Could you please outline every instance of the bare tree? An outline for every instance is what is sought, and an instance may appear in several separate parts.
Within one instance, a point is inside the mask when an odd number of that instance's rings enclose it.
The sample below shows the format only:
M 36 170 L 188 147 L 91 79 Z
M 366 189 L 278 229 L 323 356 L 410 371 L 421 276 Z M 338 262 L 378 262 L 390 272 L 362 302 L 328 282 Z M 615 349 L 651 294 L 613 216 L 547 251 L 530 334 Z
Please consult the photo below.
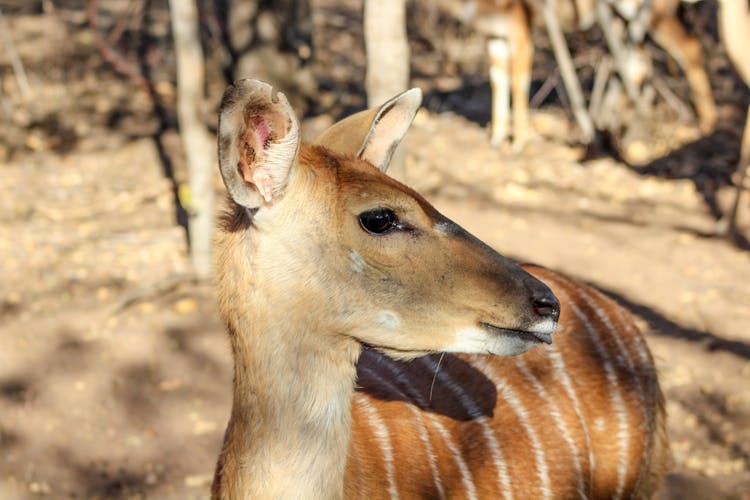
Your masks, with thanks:
M 200 116 L 200 106 L 204 99 L 204 62 L 199 33 L 197 7 L 194 0 L 170 0 L 171 17 L 177 64 L 177 113 L 182 141 L 187 161 L 190 193 L 186 208 L 189 215 L 188 231 L 191 263 L 197 275 L 202 278 L 209 277 L 211 270 L 211 239 L 213 228 L 214 197 L 213 192 L 213 170 L 214 158 L 213 143 Z
M 410 54 L 406 31 L 406 0 L 365 0 L 364 15 L 364 31 L 367 65 L 365 84 L 369 108 L 378 105 L 397 94 L 406 90 L 409 84 Z M 401 180 L 405 179 L 404 160 L 405 152 L 402 144 L 394 154 L 389 171 L 390 175 Z

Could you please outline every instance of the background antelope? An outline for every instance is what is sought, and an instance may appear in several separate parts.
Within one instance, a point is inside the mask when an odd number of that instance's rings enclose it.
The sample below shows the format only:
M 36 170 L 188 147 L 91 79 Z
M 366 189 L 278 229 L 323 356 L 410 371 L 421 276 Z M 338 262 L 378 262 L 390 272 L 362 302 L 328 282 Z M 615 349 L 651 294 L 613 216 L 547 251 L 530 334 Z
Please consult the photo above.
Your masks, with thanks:
M 532 24 L 539 11 L 541 2 L 530 0 L 473 0 L 474 23 L 477 29 L 489 38 L 487 45 L 490 65 L 490 81 L 492 88 L 492 103 L 491 141 L 494 146 L 502 143 L 511 132 L 508 99 L 512 97 L 512 132 L 515 149 L 521 149 L 532 133 L 528 115 L 528 104 L 534 46 L 532 35 Z M 636 1 L 612 2 L 618 13 L 629 21 L 645 15 L 649 17 L 646 23 L 649 35 L 677 61 L 685 73 L 690 87 L 701 130 L 706 134 L 712 130 L 718 117 L 709 81 L 703 61 L 701 44 L 696 37 L 688 33 L 676 15 L 680 0 L 654 0 L 650 2 Z M 563 29 L 567 31 L 590 28 L 597 19 L 597 2 L 593 0 L 569 0 L 555 2 L 557 16 Z
M 719 0 L 718 17 L 721 40 L 735 69 L 745 84 L 750 87 L 750 54 L 746 51 L 750 40 L 750 9 L 746 0 Z M 718 231 L 723 232 L 736 232 L 736 222 L 742 192 L 750 167 L 750 106 L 746 112 L 746 118 L 740 148 L 740 155 L 735 178 L 735 190 L 733 200 L 727 213 L 718 224 Z
M 219 308 L 229 331 L 234 359 L 234 402 L 212 488 L 212 498 L 603 498 L 648 497 L 657 488 L 667 456 L 662 396 L 648 347 L 629 314 L 594 289 L 537 266 L 518 267 L 441 215 L 418 194 L 384 174 L 395 146 L 400 142 L 420 104 L 421 92 L 413 89 L 374 109 L 357 114 L 333 126 L 312 145 L 300 145 L 297 119 L 285 97 L 259 81 L 243 80 L 226 90 L 220 112 L 219 141 L 220 169 L 232 201 L 217 238 L 216 267 Z M 427 355 L 438 351 L 464 354 Z

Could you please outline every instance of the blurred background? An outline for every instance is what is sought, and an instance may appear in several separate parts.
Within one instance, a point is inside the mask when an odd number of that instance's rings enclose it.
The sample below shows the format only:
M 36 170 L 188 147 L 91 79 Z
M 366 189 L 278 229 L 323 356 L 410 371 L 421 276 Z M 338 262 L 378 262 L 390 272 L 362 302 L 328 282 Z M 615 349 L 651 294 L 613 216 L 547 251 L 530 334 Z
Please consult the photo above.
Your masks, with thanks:
M 649 61 L 651 93 L 643 105 L 613 91 L 603 112 L 587 107 L 597 132 L 588 137 L 575 116 L 545 25 L 537 16 L 533 24 L 534 58 L 530 92 L 533 138 L 519 151 L 507 142 L 492 148 L 487 130 L 492 108 L 485 35 L 475 25 L 471 3 L 458 0 L 377 1 L 365 27 L 365 0 L 0 0 L 0 498 L 206 498 L 231 403 L 231 357 L 210 287 L 210 228 L 225 196 L 214 157 L 217 106 L 227 83 L 242 76 L 266 80 L 285 92 L 302 119 L 304 137 L 313 138 L 337 119 L 404 88 L 418 85 L 426 94 L 395 172 L 447 215 L 506 255 L 557 269 L 597 286 L 636 314 L 657 360 L 666 397 L 674 464 L 663 498 L 746 498 L 750 485 L 750 202 L 743 198 L 729 230 L 727 222 L 741 178 L 738 166 L 749 91 L 728 56 L 718 24 L 716 0 L 679 6 L 675 16 L 699 40 L 717 109 L 716 126 L 700 129 L 681 65 L 647 36 L 641 48 Z M 568 49 L 586 103 L 594 99 L 603 61 L 612 57 L 600 25 L 584 30 L 566 28 Z M 387 30 L 392 41 L 403 33 L 403 47 L 379 46 Z

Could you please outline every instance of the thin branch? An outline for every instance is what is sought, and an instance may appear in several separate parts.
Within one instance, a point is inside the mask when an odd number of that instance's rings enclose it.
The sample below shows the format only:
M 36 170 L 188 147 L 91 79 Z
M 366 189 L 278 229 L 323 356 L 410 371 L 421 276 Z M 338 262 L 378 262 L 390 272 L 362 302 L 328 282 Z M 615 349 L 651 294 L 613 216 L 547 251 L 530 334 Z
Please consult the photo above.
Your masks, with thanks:
M 110 310 L 108 317 L 112 317 L 126 309 L 138 303 L 153 299 L 164 295 L 175 290 L 183 284 L 195 284 L 200 282 L 199 277 L 194 273 L 181 273 L 169 276 L 163 279 L 131 290 L 123 294 Z
M 589 112 L 597 126 L 601 127 L 601 110 L 605 92 L 608 82 L 612 72 L 612 61 L 610 57 L 603 57 L 598 64 L 596 70 L 589 106 Z
M 532 97 L 529 102 L 529 108 L 538 108 L 547 96 L 555 89 L 559 82 L 560 77 L 559 70 L 555 69 L 545 80 L 538 90 Z
M 14 71 L 15 76 L 20 90 L 23 97 L 27 98 L 31 96 L 32 90 L 27 77 L 26 72 L 11 36 L 6 22 L 1 9 L 0 12 L 0 35 L 1 35 Z
M 671 108 L 676 112 L 683 122 L 691 121 L 694 117 L 688 106 L 676 95 L 661 77 L 654 76 L 651 83 L 658 94 L 660 94 Z
M 586 108 L 582 89 L 572 62 L 570 52 L 566 42 L 556 14 L 553 0 L 545 0 L 541 5 L 544 21 L 560 71 L 561 76 L 570 100 L 574 116 L 582 132 L 584 143 L 590 143 L 594 137 L 594 126 Z M 535 0 L 536 5 L 540 4 L 541 0 Z
M 614 61 L 614 65 L 621 78 L 627 94 L 632 103 L 637 104 L 639 97 L 638 90 L 628 71 L 628 49 L 623 42 L 623 36 L 625 29 L 623 23 L 620 19 L 616 19 L 612 14 L 611 7 L 607 2 L 597 2 L 596 7 L 597 16 L 608 47 Z
M 148 88 L 151 83 L 146 79 L 137 66 L 125 60 L 104 38 L 98 28 L 98 8 L 99 0 L 88 0 L 87 9 L 87 15 L 90 28 L 94 34 L 95 43 L 103 57 L 107 61 L 113 66 L 116 71 L 130 78 L 136 85 Z
M 110 32 L 106 40 L 108 45 L 113 46 L 119 41 L 127 26 L 130 20 L 137 15 L 139 10 L 144 6 L 138 2 L 133 2 L 128 5 L 128 9 L 124 15 L 122 15 Z

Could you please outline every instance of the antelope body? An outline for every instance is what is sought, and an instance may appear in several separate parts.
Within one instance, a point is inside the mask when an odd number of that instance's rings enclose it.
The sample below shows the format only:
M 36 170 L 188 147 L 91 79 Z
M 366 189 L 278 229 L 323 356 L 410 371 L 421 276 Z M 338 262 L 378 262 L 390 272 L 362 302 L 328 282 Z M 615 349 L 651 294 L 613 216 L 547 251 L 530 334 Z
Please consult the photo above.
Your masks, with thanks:
M 228 89 L 222 103 L 219 132 L 220 167 L 232 201 L 217 240 L 216 274 L 220 311 L 228 327 L 234 359 L 233 406 L 212 489 L 214 499 L 319 498 L 648 498 L 658 485 L 666 457 L 663 401 L 649 349 L 628 313 L 592 288 L 536 266 L 518 267 L 441 215 L 418 194 L 384 174 L 393 150 L 405 133 L 422 99 L 414 88 L 375 109 L 356 114 L 333 126 L 312 145 L 299 145 L 297 120 L 282 93 L 273 97 L 270 85 L 244 79 Z
M 475 5 L 475 27 L 488 37 L 488 50 L 493 109 L 491 128 L 491 140 L 494 145 L 499 145 L 511 131 L 508 99 L 512 97 L 512 129 L 515 149 L 522 147 L 532 134 L 528 116 L 528 105 L 533 53 L 532 20 L 543 2 L 539 0 L 471 0 Z M 676 60 L 686 74 L 699 120 L 701 130 L 705 133 L 712 131 L 717 118 L 717 112 L 703 60 L 700 42 L 696 37 L 688 33 L 676 15 L 680 0 L 620 0 L 611 2 L 617 11 L 628 21 L 642 15 L 648 15 L 648 34 Z M 567 31 L 590 28 L 596 20 L 597 0 L 561 0 L 554 3 L 562 28 Z

